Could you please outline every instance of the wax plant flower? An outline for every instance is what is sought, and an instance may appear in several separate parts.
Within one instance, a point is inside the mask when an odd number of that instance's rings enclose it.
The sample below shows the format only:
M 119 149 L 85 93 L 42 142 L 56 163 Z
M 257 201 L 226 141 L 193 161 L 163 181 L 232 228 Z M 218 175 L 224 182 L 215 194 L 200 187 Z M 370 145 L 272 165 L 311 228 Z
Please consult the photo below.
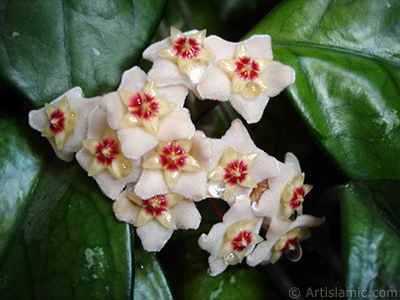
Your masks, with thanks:
M 269 262 L 275 263 L 283 253 L 294 250 L 298 252 L 296 256 L 295 253 L 289 253 L 292 260 L 298 260 L 301 255 L 301 249 L 298 243 L 302 240 L 309 236 L 308 228 L 318 226 L 324 222 L 324 218 L 318 218 L 308 215 L 301 215 L 294 221 L 285 221 L 278 217 L 272 219 L 268 224 L 268 230 L 265 236 L 266 240 L 259 243 L 251 254 L 247 257 L 246 262 L 251 266 Z
M 299 161 L 293 153 L 287 153 L 285 156 L 285 163 L 278 162 L 280 171 L 279 175 L 268 179 L 266 183 L 268 187 L 261 193 L 256 196 L 255 194 L 258 190 L 256 188 L 252 198 L 252 206 L 254 213 L 258 216 L 262 216 L 270 219 L 276 216 L 278 216 L 285 220 L 294 220 L 297 216 L 302 214 L 303 210 L 303 203 L 305 195 L 311 190 L 312 186 L 308 184 L 304 184 L 304 180 L 305 174 L 301 172 Z
M 215 59 L 206 71 L 201 81 L 197 86 L 197 93 L 201 99 L 209 99 L 221 101 L 229 101 L 238 113 L 249 123 L 255 123 L 259 121 L 270 98 L 276 96 L 295 81 L 295 73 L 294 69 L 279 62 L 273 61 L 273 57 L 270 37 L 267 35 L 255 35 L 244 41 L 239 43 L 234 43 L 226 41 L 216 36 L 210 36 L 204 42 L 204 47 L 214 54 Z
M 88 98 L 84 98 L 81 88 L 75 87 L 48 104 L 47 102 L 43 108 L 29 112 L 29 123 L 31 127 L 42 133 L 42 136 L 48 138 L 57 156 L 61 159 L 67 161 L 71 161 L 76 153 L 82 146 L 82 140 L 86 137 L 87 131 L 87 119 L 89 114 L 99 102 L 102 97 Z
M 270 37 L 265 35 L 254 36 L 240 43 L 232 43 L 215 36 L 206 37 L 206 30 L 183 32 L 171 27 L 171 37 L 149 46 L 142 56 L 154 63 L 148 74 L 135 66 L 125 72 L 117 90 L 97 98 L 83 99 L 81 88 L 74 88 L 41 109 L 30 113 L 30 124 L 48 138 L 60 158 L 70 160 L 75 152 L 77 161 L 96 181 L 102 192 L 114 202 L 113 209 L 117 219 L 134 225 L 145 250 L 155 252 L 161 250 L 176 229 L 197 229 L 202 218 L 194 202 L 210 197 L 223 199 L 230 207 L 221 218 L 222 222 L 214 225 L 208 234 L 203 234 L 198 241 L 201 248 L 209 252 L 209 273 L 214 277 L 231 265 L 239 264 L 245 259 L 252 266 L 264 262 L 275 262 L 284 252 L 296 260 L 302 255 L 299 243 L 308 233 L 307 228 L 321 224 L 324 220 L 302 214 L 304 197 L 312 187 L 306 184 L 297 159 L 291 152 L 286 155 L 284 163 L 279 162 L 255 145 L 243 123 L 238 119 L 232 121 L 231 126 L 221 138 L 208 138 L 205 133 L 195 128 L 188 109 L 184 107 L 188 88 L 202 99 L 229 101 L 249 124 L 259 121 L 270 97 L 275 96 L 294 81 L 294 69 L 273 60 Z M 265 240 L 259 234 L 262 223 L 266 231 Z
M 214 154 L 212 160 L 211 171 L 208 175 L 208 191 L 210 196 L 217 198 L 222 198 L 231 205 L 238 194 L 245 194 L 249 196 L 252 190 L 260 182 L 268 178 L 276 176 L 279 172 L 277 160 L 263 151 L 256 147 L 243 123 L 238 118 L 232 122 L 231 126 L 222 138 L 214 140 Z
M 177 183 L 182 172 L 196 172 L 201 170 L 202 168 L 198 161 L 192 156 L 189 153 L 192 147 L 193 141 L 191 140 L 182 139 L 173 141 L 160 143 L 154 152 L 155 153 L 142 164 L 145 169 L 163 170 L 166 183 L 170 189 L 174 188 Z
M 135 194 L 133 184 L 129 184 L 125 190 L 114 203 L 113 209 L 117 219 L 134 225 L 144 248 L 148 251 L 159 251 L 163 248 L 165 244 L 170 238 L 174 230 L 179 229 L 197 229 L 201 220 L 201 216 L 192 200 L 184 198 L 184 196 L 178 194 L 167 192 L 143 199 Z
M 149 77 L 155 79 L 161 86 L 176 85 L 184 85 L 190 89 L 195 90 L 196 84 L 200 81 L 209 62 L 214 59 L 214 55 L 202 46 L 206 36 L 206 30 L 193 30 L 184 33 L 171 26 L 171 36 L 148 47 L 143 53 L 144 58 L 153 62 L 153 66 L 149 72 Z
M 169 189 L 173 192 L 198 201 L 207 197 L 206 185 L 207 179 L 207 174 L 213 152 L 213 146 L 212 139 L 208 138 L 200 131 L 197 130 L 192 140 L 182 139 L 166 142 L 162 142 L 151 152 L 144 156 L 143 171 L 141 176 L 136 186 L 136 193 L 141 197 L 148 197 L 152 194 L 162 193 L 163 190 Z
M 128 182 L 136 182 L 141 172 L 141 159 L 133 160 L 126 158 L 121 151 L 121 145 L 114 130 L 109 127 L 106 118 L 106 113 L 102 107 L 98 106 L 90 114 L 88 120 L 89 124 L 87 138 L 83 141 L 84 145 L 76 155 L 77 162 L 88 172 L 88 175 L 94 178 L 105 195 L 114 200 L 117 198 Z
M 209 273 L 213 277 L 223 272 L 229 265 L 234 265 L 241 262 L 243 258 L 250 254 L 256 244 L 263 240 L 258 234 L 262 222 L 262 218 L 257 218 L 252 212 L 250 205 L 250 197 L 243 195 L 238 196 L 233 205 L 224 215 L 222 223 L 218 223 L 213 226 L 208 234 L 202 234 L 198 241 L 200 247 L 210 253 L 208 261 L 210 266 Z
M 113 92 L 103 96 L 102 103 L 107 112 L 107 119 L 109 126 L 118 131 L 118 137 L 121 142 L 123 154 L 127 157 L 133 159 L 138 159 L 147 152 L 156 147 L 159 141 L 166 141 L 181 138 L 191 139 L 195 133 L 195 128 L 190 118 L 189 111 L 183 107 L 188 90 L 184 86 L 157 87 L 157 82 L 153 80 L 149 80 L 147 74 L 136 66 L 124 72 L 121 83 L 117 92 Z

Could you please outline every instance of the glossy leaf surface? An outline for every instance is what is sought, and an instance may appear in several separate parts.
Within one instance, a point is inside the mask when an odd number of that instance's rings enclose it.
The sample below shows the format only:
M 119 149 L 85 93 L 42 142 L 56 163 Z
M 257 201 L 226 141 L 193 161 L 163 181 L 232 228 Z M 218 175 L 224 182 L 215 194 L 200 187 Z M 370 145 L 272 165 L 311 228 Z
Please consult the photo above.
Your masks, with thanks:
M 0 38 L 0 52 L 1 76 L 12 85 L 35 107 L 41 107 L 45 102 L 49 102 L 74 86 L 80 86 L 87 97 L 96 96 L 114 90 L 119 84 L 122 72 L 135 64 L 139 59 L 144 48 L 149 42 L 160 20 L 165 0 L 148 1 L 144 0 L 90 1 L 66 0 L 36 1 L 23 0 L 19 1 L 0 1 L 0 22 L 2 29 L 2 34 Z
M 145 300 L 150 299 L 161 299 L 170 300 L 174 299 L 166 277 L 163 269 L 156 255 L 152 253 L 146 252 L 141 245 L 136 248 L 135 255 L 135 274 L 134 295 L 134 299 L 137 300 L 141 299 Z
M 291 0 L 281 4 L 252 30 L 251 34 L 269 34 L 272 38 L 275 59 L 296 68 L 296 81 L 288 90 L 296 107 L 314 136 L 337 165 L 350 178 L 377 178 L 400 179 L 400 166 L 397 154 L 400 148 L 400 65 L 400 42 L 399 37 L 400 27 L 400 1 L 350 1 L 346 0 L 334 1 L 327 0 L 311 1 Z
M 399 233 L 400 223 L 400 209 L 398 202 L 400 195 L 400 183 L 396 181 L 370 180 L 372 181 L 352 181 L 341 190 L 342 234 L 342 258 L 345 275 L 346 287 L 350 290 L 366 290 L 369 296 L 373 296 L 374 290 L 383 293 L 393 291 L 392 294 L 378 295 L 381 299 L 398 298 L 400 290 L 400 259 L 399 255 L 400 249 L 400 237 Z M 352 298 L 365 299 L 365 294 Z
M 132 292 L 132 250 L 130 236 L 130 229 L 127 225 L 117 222 L 112 212 L 111 201 L 102 195 L 94 181 L 75 163 L 67 164 L 45 151 L 41 152 L 35 145 L 42 143 L 42 149 L 46 149 L 45 138 L 40 138 L 19 119 L 11 118 L 2 118 L 0 123 L 1 133 L 1 148 L 7 155 L 1 157 L 1 172 L 3 189 L 1 194 L 2 212 L 5 217 L 1 219 L 0 294 L 3 299 L 130 299 Z

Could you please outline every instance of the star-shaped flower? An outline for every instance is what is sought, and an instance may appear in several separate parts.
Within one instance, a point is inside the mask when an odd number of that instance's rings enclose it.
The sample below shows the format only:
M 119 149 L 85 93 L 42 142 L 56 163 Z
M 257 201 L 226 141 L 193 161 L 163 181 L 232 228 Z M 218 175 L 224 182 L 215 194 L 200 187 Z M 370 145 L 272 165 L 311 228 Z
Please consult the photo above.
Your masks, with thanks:
M 170 142 L 163 142 L 152 152 L 147 153 L 143 158 L 146 162 L 149 158 L 149 164 L 154 165 L 154 168 L 144 168 L 140 178 L 135 187 L 135 191 L 138 196 L 144 199 L 151 197 L 153 195 L 162 194 L 170 191 L 182 195 L 186 198 L 199 201 L 208 197 L 206 188 L 207 180 L 207 175 L 210 170 L 210 163 L 214 153 L 214 147 L 213 139 L 207 138 L 204 133 L 197 130 L 192 140 L 182 139 L 175 140 L 179 145 L 177 148 L 176 143 L 172 143 L 169 147 L 165 148 Z M 187 160 L 183 157 L 188 155 L 192 157 Z M 187 169 L 198 169 L 198 170 L 188 172 Z M 166 178 L 171 178 L 169 185 Z M 175 177 L 171 179 L 176 173 L 180 177 Z M 191 166 L 189 165 L 196 161 L 195 165 Z M 171 158 L 171 164 L 170 165 L 168 157 Z M 195 166 L 196 165 L 201 166 L 201 169 Z M 175 163 L 172 159 L 175 156 Z M 170 189 L 170 185 L 175 185 Z M 183 141 L 182 145 L 179 141 Z
M 279 173 L 278 163 L 276 159 L 270 156 L 256 146 L 252 140 L 246 128 L 240 120 L 237 119 L 232 122 L 231 126 L 222 138 L 214 140 L 214 154 L 212 158 L 211 171 L 208 175 L 209 181 L 207 185 L 208 192 L 211 197 L 224 199 L 231 205 L 236 197 L 241 194 L 249 196 L 257 184 L 269 178 L 274 177 Z
M 280 218 L 276 217 L 271 220 L 266 236 L 266 240 L 258 244 L 252 253 L 247 258 L 247 262 L 250 266 L 254 266 L 264 262 L 270 261 L 273 263 L 284 253 L 294 249 L 298 250 L 296 255 L 295 251 L 291 252 L 291 259 L 294 260 L 301 258 L 301 248 L 298 247 L 297 243 L 310 235 L 308 228 L 318 226 L 322 224 L 325 219 L 307 215 L 301 215 L 294 222 L 284 221 Z
M 201 220 L 201 216 L 196 207 L 193 201 L 189 200 L 178 194 L 167 192 L 163 194 L 154 195 L 147 199 L 143 200 L 134 193 L 135 185 L 129 184 L 123 193 L 118 197 L 113 206 L 114 213 L 119 220 L 132 224 L 137 227 L 136 230 L 137 234 L 141 240 L 143 247 L 148 251 L 160 251 L 171 236 L 174 230 L 179 229 L 197 229 Z
M 304 200 L 305 195 L 312 189 L 312 185 L 304 184 L 305 173 L 304 172 L 292 178 L 286 185 L 282 193 L 281 200 L 281 204 L 282 218 L 285 219 L 295 218 L 298 214 L 301 215 L 303 211 L 303 206 L 302 204 Z
M 295 155 L 291 153 L 287 153 L 285 156 L 285 163 L 278 162 L 280 171 L 278 176 L 268 179 L 268 188 L 261 193 L 257 195 L 257 199 L 253 197 L 252 204 L 253 212 L 258 216 L 263 216 L 270 220 L 275 217 L 278 216 L 286 221 L 290 220 L 294 220 L 297 216 L 302 214 L 302 203 L 304 200 L 304 196 L 311 190 L 312 186 L 303 184 L 304 180 L 304 173 L 302 173 L 299 162 Z
M 210 253 L 209 262 L 210 266 L 209 273 L 212 276 L 216 276 L 225 270 L 229 264 L 233 265 L 242 261 L 244 257 L 249 255 L 252 251 L 257 243 L 261 242 L 262 238 L 258 235 L 261 225 L 262 219 L 255 216 L 252 212 L 250 206 L 250 200 L 248 196 L 240 195 L 235 201 L 232 207 L 225 213 L 222 223 L 218 223 L 213 226 L 208 234 L 202 234 L 198 241 L 200 247 Z
M 143 90 L 136 93 L 124 90 L 119 91 L 120 95 L 128 110 L 126 114 L 119 124 L 120 127 L 129 127 L 138 125 L 142 125 L 149 132 L 154 135 L 158 134 L 160 125 L 159 118 L 171 111 L 176 105 L 176 103 L 164 100 L 158 98 L 156 85 L 154 80 L 147 83 Z
M 135 194 L 133 190 L 132 192 L 125 194 L 128 198 L 138 205 L 142 207 L 139 212 L 136 221 L 136 226 L 140 227 L 146 224 L 155 218 L 164 226 L 167 228 L 172 229 L 173 222 L 171 212 L 171 208 L 184 198 L 183 196 L 174 193 L 170 193 L 158 195 L 152 197 L 147 199 L 142 199 Z
M 188 91 L 186 87 L 182 86 L 157 87 L 157 82 L 148 79 L 147 74 L 136 66 L 124 72 L 121 83 L 117 92 L 110 93 L 103 96 L 102 103 L 107 112 L 107 121 L 110 127 L 118 131 L 117 134 L 122 146 L 122 151 L 127 158 L 134 159 L 138 159 L 151 150 L 161 141 L 172 140 L 181 138 L 192 139 L 195 132 L 195 128 L 191 120 L 189 111 L 183 107 Z M 144 126 L 135 126 L 140 124 Z
M 137 181 L 142 171 L 141 163 L 142 159 L 132 160 L 125 158 L 121 151 L 121 147 L 115 131 L 110 128 L 107 123 L 107 115 L 103 108 L 98 105 L 89 116 L 88 121 L 89 125 L 84 147 L 76 154 L 76 158 L 79 164 L 94 178 L 105 195 L 114 201 L 127 184 L 133 182 Z
M 193 141 L 191 140 L 182 139 L 174 141 L 166 142 L 161 142 L 156 149 L 154 154 L 143 163 L 143 168 L 159 170 L 164 170 L 164 175 L 168 186 L 172 189 L 177 183 L 182 171 L 189 172 L 196 172 L 201 170 L 202 168 L 197 160 L 189 154 Z
M 90 166 L 88 174 L 89 176 L 93 176 L 98 174 L 103 171 L 108 170 L 112 175 L 118 179 L 128 176 L 132 170 L 132 166 L 130 161 L 122 155 L 119 143 L 116 132 L 108 126 L 102 138 L 103 139 L 87 139 L 82 141 L 87 150 L 95 156 Z
M 214 55 L 207 50 L 203 46 L 206 34 L 206 30 L 192 30 L 184 33 L 171 26 L 171 36 L 148 47 L 143 53 L 143 58 L 153 62 L 153 66 L 148 73 L 149 77 L 157 81 L 158 86 L 183 85 L 194 91 L 196 84 L 200 81 L 209 62 L 214 59 Z
M 157 54 L 162 57 L 175 62 L 183 73 L 188 73 L 195 68 L 197 67 L 193 65 L 193 62 L 198 60 L 202 62 L 207 62 L 214 59 L 214 55 L 207 50 L 203 48 L 203 42 L 205 38 L 206 34 L 206 29 L 197 32 L 192 35 L 188 36 L 184 35 L 178 28 L 171 27 L 171 45 L 158 51 Z
M 294 82 L 295 78 L 295 72 L 293 68 L 272 60 L 273 57 L 270 37 L 267 35 L 255 35 L 250 38 L 240 43 L 234 43 L 226 41 L 216 36 L 210 36 L 204 42 L 204 47 L 214 54 L 216 58 L 207 69 L 201 81 L 197 86 L 197 93 L 201 99 L 208 99 L 222 101 L 229 101 L 238 113 L 249 123 L 255 123 L 259 121 L 270 98 L 277 95 L 288 86 Z
M 45 107 L 37 110 L 33 110 L 29 112 L 29 123 L 32 128 L 42 133 L 42 136 L 47 137 L 53 148 L 57 156 L 64 161 L 71 161 L 76 153 L 82 148 L 82 140 L 86 137 L 88 125 L 87 120 L 89 114 L 99 102 L 102 97 L 88 98 L 84 98 L 80 87 L 75 87 L 54 100 L 49 104 L 45 103 Z
M 240 157 L 232 147 L 228 147 L 224 153 L 219 163 L 218 167 L 209 173 L 208 177 L 210 180 L 223 181 L 225 182 L 224 198 L 227 202 L 232 195 L 238 186 L 239 185 L 248 188 L 255 188 L 257 184 L 254 179 L 249 172 L 249 168 L 255 163 L 258 156 L 258 153 L 245 154 Z
M 282 254 L 287 253 L 292 261 L 297 261 L 301 258 L 302 254 L 301 246 L 300 246 L 299 242 L 308 236 L 309 234 L 307 230 L 301 230 L 300 228 L 296 228 L 291 230 L 278 239 L 278 240 L 272 248 L 271 263 L 275 263 L 281 256 Z
M 74 129 L 78 118 L 78 114 L 71 109 L 66 96 L 64 96 L 60 102 L 58 106 L 46 103 L 45 105 L 45 109 L 49 120 L 48 124 L 42 132 L 42 136 L 47 137 L 52 137 L 54 136 L 57 147 L 60 151 L 62 149 L 69 135 Z
M 236 49 L 235 59 L 223 59 L 218 61 L 220 66 L 227 72 L 232 79 L 232 88 L 235 93 L 242 93 L 245 97 L 254 98 L 260 95 L 262 91 L 268 91 L 269 89 L 267 84 L 261 75 L 272 60 L 272 58 L 252 58 L 248 50 L 242 41 Z
M 223 258 L 227 263 L 231 265 L 235 265 L 242 262 L 248 248 L 249 247 L 264 240 L 256 233 L 254 231 L 260 219 L 255 218 L 254 220 L 248 221 L 243 221 L 230 226 L 227 230 L 224 237 L 223 243 L 219 252 L 218 256 Z

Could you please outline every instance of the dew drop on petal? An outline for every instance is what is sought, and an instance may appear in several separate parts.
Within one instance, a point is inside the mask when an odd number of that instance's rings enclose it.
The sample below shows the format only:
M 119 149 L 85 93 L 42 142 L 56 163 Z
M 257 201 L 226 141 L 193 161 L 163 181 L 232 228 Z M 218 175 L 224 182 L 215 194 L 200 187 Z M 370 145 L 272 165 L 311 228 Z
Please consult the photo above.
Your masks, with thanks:
M 299 243 L 296 243 L 293 247 L 293 249 L 289 249 L 289 250 L 285 252 L 285 254 L 289 260 L 293 262 L 297 262 L 302 256 L 302 249 Z
M 225 190 L 225 185 L 224 181 L 208 181 L 206 185 L 207 191 L 210 197 L 217 198 L 223 198 L 223 197 Z
M 297 218 L 299 214 L 298 214 L 297 210 L 293 210 L 293 211 L 289 218 L 290 221 L 295 221 Z
M 224 258 L 227 263 L 231 265 L 235 265 L 239 263 L 240 261 L 240 257 L 234 252 L 229 253 L 227 256 L 224 257 Z
M 261 87 L 256 83 L 252 82 L 247 82 L 242 91 L 242 94 L 247 97 L 250 98 L 254 98 L 260 95 L 262 91 Z

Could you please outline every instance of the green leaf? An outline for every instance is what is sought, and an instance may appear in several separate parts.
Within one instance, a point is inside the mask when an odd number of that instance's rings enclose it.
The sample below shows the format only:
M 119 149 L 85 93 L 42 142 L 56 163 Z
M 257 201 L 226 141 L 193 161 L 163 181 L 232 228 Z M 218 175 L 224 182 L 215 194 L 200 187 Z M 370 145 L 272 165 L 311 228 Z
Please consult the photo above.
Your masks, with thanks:
M 174 299 L 165 275 L 164 271 L 161 266 L 156 255 L 152 253 L 146 252 L 141 246 L 136 248 L 135 255 L 135 274 L 134 295 L 134 299 L 137 300 L 141 299 L 145 300 L 152 299 L 161 299 L 165 300 L 170 299 L 170 300 Z
M 87 97 L 96 96 L 115 89 L 119 84 L 122 72 L 130 67 L 140 59 L 141 53 L 150 41 L 152 36 L 158 25 L 166 0 L 124 0 L 110 1 L 106 0 L 90 1 L 68 0 L 35 1 L 21 0 L 19 1 L 0 1 L 0 8 L 2 35 L 0 35 L 0 53 L 1 77 L 11 84 L 35 107 L 39 107 L 62 94 L 69 89 L 75 86 L 80 86 Z
M 0 122 L 1 150 L 8 155 L 2 155 L 0 161 L 3 190 L 0 195 L 1 214 L 7 218 L 1 219 L 0 278 L 0 292 L 2 299 L 130 299 L 132 294 L 132 251 L 130 233 L 130 227 L 117 221 L 113 215 L 111 201 L 102 195 L 94 181 L 75 163 L 67 164 L 45 151 L 40 152 L 35 145 L 46 143 L 45 139 L 37 138 L 20 119 L 4 118 Z
M 399 255 L 400 249 L 400 208 L 399 204 L 400 192 L 400 182 L 396 181 L 373 180 L 369 181 L 352 181 L 341 190 L 342 234 L 342 258 L 345 275 L 346 288 L 350 290 L 366 290 L 369 296 L 375 291 L 382 292 L 393 290 L 398 294 L 386 295 L 387 298 L 397 298 L 400 291 L 400 259 Z M 365 295 L 359 295 L 353 299 L 364 299 Z
M 164 263 L 172 285 L 176 294 L 177 299 L 184 300 L 186 299 L 191 300 L 214 299 L 223 300 L 227 299 L 231 300 L 240 299 L 256 300 L 279 299 L 275 289 L 267 282 L 260 269 L 254 268 L 246 267 L 245 263 L 235 266 L 230 266 L 222 273 L 216 277 L 212 277 L 207 273 L 209 253 L 203 250 L 198 246 L 197 241 L 201 233 L 209 230 L 210 226 L 202 224 L 199 230 L 193 231 L 187 231 L 175 232 L 173 237 L 168 243 L 161 254 Z
M 269 34 L 272 38 L 275 59 L 296 68 L 296 81 L 288 90 L 295 106 L 319 143 L 341 170 L 350 178 L 371 178 L 400 179 L 400 162 L 397 154 L 400 148 L 400 87 L 400 41 L 398 37 L 400 29 L 400 1 L 370 1 L 328 0 L 308 1 L 292 0 L 283 3 L 257 25 L 251 34 Z

